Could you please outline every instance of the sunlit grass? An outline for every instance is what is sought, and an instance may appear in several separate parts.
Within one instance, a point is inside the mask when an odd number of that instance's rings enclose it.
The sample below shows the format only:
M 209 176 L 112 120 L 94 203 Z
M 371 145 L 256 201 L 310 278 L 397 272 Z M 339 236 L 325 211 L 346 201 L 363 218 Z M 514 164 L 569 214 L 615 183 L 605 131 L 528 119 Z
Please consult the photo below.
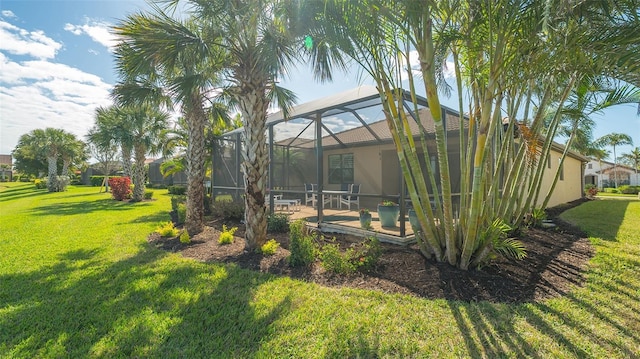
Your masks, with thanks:
M 189 358 L 262 357 L 266 358 L 385 357 L 575 357 L 627 358 L 640 356 L 640 240 L 635 233 L 640 226 L 640 201 L 594 200 L 565 213 L 563 217 L 588 231 L 597 253 L 590 263 L 584 288 L 575 288 L 564 297 L 537 303 L 516 305 L 452 302 L 361 290 L 326 288 L 310 283 L 240 269 L 235 266 L 201 263 L 153 248 L 145 241 L 148 234 L 169 218 L 170 202 L 166 191 L 156 191 L 153 201 L 133 204 L 116 202 L 93 187 L 71 187 L 68 192 L 51 194 L 33 189 L 31 184 L 12 184 L 0 191 L 0 357 L 138 357 Z

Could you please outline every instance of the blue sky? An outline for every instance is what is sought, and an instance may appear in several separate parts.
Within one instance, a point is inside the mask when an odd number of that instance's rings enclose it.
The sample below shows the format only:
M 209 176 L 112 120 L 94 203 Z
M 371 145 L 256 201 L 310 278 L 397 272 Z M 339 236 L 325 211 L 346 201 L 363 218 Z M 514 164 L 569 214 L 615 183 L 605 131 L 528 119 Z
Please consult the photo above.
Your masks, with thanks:
M 7 154 L 14 149 L 20 136 L 34 129 L 49 127 L 63 128 L 83 139 L 88 129 L 93 125 L 95 107 L 110 105 L 109 92 L 116 81 L 111 50 L 115 40 L 109 33 L 108 28 L 131 13 L 147 7 L 143 0 L 117 0 L 105 1 L 95 0 L 73 1 L 55 0 L 43 1 L 21 0 L 1 0 L 0 7 L 0 153 Z M 369 82 L 360 80 L 357 73 L 338 74 L 332 83 L 326 84 L 315 83 L 308 69 L 304 66 L 292 70 L 290 78 L 283 81 L 282 85 L 294 91 L 297 95 L 300 103 L 349 89 Z M 595 138 L 614 132 L 627 133 L 633 137 L 634 145 L 640 147 L 640 118 L 636 115 L 637 105 L 624 105 L 593 116 L 597 124 L 594 134 Z M 455 98 L 443 99 L 443 104 L 455 107 Z M 617 148 L 618 155 L 632 149 L 631 145 Z

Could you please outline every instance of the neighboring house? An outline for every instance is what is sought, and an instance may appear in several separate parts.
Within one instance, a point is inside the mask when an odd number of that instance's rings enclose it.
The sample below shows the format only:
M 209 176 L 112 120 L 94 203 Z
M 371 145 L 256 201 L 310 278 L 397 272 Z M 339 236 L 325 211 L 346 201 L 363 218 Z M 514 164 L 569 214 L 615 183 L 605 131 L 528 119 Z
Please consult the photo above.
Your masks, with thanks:
M 267 120 L 270 154 L 269 187 L 276 192 L 281 189 L 285 196 L 303 198 L 305 183 L 320 184 L 324 191 L 341 190 L 345 184 L 353 183 L 360 184 L 360 206 L 372 209 L 383 199 L 408 199 L 404 186 L 398 156 L 382 108 L 377 90 L 370 86 L 363 86 L 349 91 L 313 101 L 292 108 L 286 122 L 281 112 L 270 115 Z M 583 165 L 589 159 L 569 151 L 549 206 L 553 206 L 578 199 L 583 196 Z M 442 106 L 447 137 L 452 193 L 460 193 L 459 157 L 460 121 L 457 111 Z M 422 155 L 422 161 L 427 161 L 438 170 L 434 137 L 435 127 L 424 98 L 418 100 L 422 102 L 419 116 L 426 131 L 428 156 Z M 548 159 L 538 202 L 539 206 L 547 194 L 557 169 L 564 147 L 555 143 Z M 237 129 L 225 135 L 228 142 L 239 143 L 242 129 Z M 214 181 L 214 189 L 229 189 L 233 184 Z M 224 165 L 232 168 L 228 173 L 240 173 L 232 169 L 240 163 L 231 164 L 232 156 L 226 156 L 230 161 Z M 418 135 L 418 124 L 414 121 L 409 121 L 413 133 Z M 468 125 L 466 120 L 462 122 L 463 131 Z M 233 182 L 243 184 L 239 176 Z M 514 140 L 514 146 L 518 146 L 519 140 Z
M 13 180 L 12 173 L 12 155 L 6 155 L 2 154 L 1 156 L 0 154 L 0 181 L 11 181 Z
M 640 185 L 640 173 L 632 168 L 624 165 L 611 163 L 606 161 L 590 160 L 586 165 L 584 178 L 585 184 L 593 184 L 601 189 L 609 187 L 615 187 L 616 177 L 618 186 L 623 185 L 632 185 L 636 186 Z

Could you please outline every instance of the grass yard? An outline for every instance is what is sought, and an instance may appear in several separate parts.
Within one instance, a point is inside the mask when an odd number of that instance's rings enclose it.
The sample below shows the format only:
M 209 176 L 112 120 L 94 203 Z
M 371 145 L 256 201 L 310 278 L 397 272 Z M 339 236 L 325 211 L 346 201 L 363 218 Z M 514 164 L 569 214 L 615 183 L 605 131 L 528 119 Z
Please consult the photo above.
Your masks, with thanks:
M 155 191 L 154 201 L 133 204 L 116 202 L 94 187 L 69 187 L 68 192 L 51 194 L 24 183 L 0 184 L 0 358 L 103 357 L 221 358 L 430 357 L 447 358 L 452 357 L 623 358 L 640 357 L 640 210 L 640 200 L 627 199 L 590 201 L 563 214 L 563 218 L 577 224 L 589 234 L 597 252 L 588 269 L 585 285 L 555 299 L 543 302 L 514 305 L 433 300 L 361 290 L 324 288 L 314 284 L 245 270 L 235 266 L 199 263 L 149 246 L 145 238 L 161 222 L 169 219 L 170 201 L 166 190 Z

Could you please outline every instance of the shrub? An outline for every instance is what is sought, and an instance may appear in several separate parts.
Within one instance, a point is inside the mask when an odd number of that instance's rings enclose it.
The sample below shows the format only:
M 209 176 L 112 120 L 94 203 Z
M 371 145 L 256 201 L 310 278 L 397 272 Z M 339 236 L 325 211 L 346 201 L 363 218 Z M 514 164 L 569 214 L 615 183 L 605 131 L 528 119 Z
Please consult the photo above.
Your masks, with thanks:
M 237 230 L 239 228 L 235 227 L 231 228 L 232 229 L 227 229 L 226 225 L 223 225 L 223 230 L 221 234 L 220 235 L 218 242 L 220 244 L 229 244 L 233 243 L 234 239 L 234 234 Z
M 111 188 L 112 193 L 112 197 L 116 200 L 120 201 L 131 198 L 132 194 L 130 186 L 131 184 L 129 177 L 115 177 L 109 179 L 109 184 Z
M 178 205 L 182 203 L 186 203 L 186 196 L 175 196 L 175 195 L 171 197 L 171 205 L 172 211 L 177 211 L 178 209 Z
M 328 271 L 339 274 L 347 274 L 355 272 L 356 268 L 350 260 L 353 256 L 353 248 L 346 249 L 348 250 L 343 253 L 337 244 L 327 244 L 322 247 L 319 256 L 323 267 Z
M 343 252 L 340 249 L 339 245 L 334 243 L 325 245 L 319 252 L 320 259 L 324 268 L 328 271 L 340 274 L 349 274 L 355 272 L 356 270 L 367 271 L 375 267 L 382 253 L 379 241 L 374 237 L 364 238 L 362 242 L 353 244 Z
M 298 220 L 290 224 L 290 248 L 291 254 L 289 258 L 289 266 L 306 266 L 312 263 L 315 259 L 315 245 L 312 236 L 308 233 L 305 220 Z
M 227 201 L 224 200 L 220 201 L 215 201 L 211 210 L 212 215 L 215 217 L 221 218 L 227 221 L 238 221 L 244 219 L 244 215 L 245 209 L 244 202 L 236 201 Z
M 598 189 L 596 185 L 592 184 L 586 184 L 584 190 L 588 198 L 592 198 L 596 196 L 598 192 Z
M 177 210 L 178 224 L 182 224 L 186 222 L 186 218 L 187 210 L 186 204 L 182 203 L 179 203 L 177 207 Z
M 261 250 L 262 254 L 269 256 L 274 255 L 279 247 L 280 245 L 275 239 L 271 239 L 261 246 Z
M 178 229 L 176 229 L 173 223 L 173 222 L 168 221 L 170 222 L 163 223 L 159 226 L 156 228 L 155 232 L 160 234 L 163 237 L 174 237 L 178 235 Z
M 536 227 L 541 227 L 544 220 L 547 218 L 546 213 L 543 209 L 539 208 L 536 208 L 532 210 L 532 211 L 528 216 L 525 222 L 526 225 Z
M 91 186 L 101 186 L 105 176 L 91 176 L 89 181 Z M 114 176 L 113 178 L 115 178 Z
M 640 190 L 640 186 L 633 186 L 627 185 L 623 185 L 618 188 L 618 190 L 623 194 L 638 194 Z
M 168 192 L 169 194 L 180 195 L 185 195 L 186 193 L 186 186 L 180 185 L 174 185 L 172 186 L 168 186 Z
M 152 199 L 153 195 L 155 194 L 153 193 L 155 192 L 151 191 L 148 190 L 144 192 L 143 198 L 146 200 L 148 200 Z
M 187 231 L 185 229 L 181 234 L 179 238 L 180 242 L 186 244 L 190 243 L 191 241 L 190 237 Z
M 604 190 L 605 193 L 617 193 L 619 192 L 618 189 L 615 188 L 605 187 Z
M 272 214 L 268 216 L 267 221 L 267 231 L 271 233 L 285 233 L 289 231 L 289 216 L 285 214 L 281 213 L 275 213 L 277 214 Z
M 47 180 L 45 179 L 36 179 L 34 182 L 35 188 L 38 189 L 46 189 L 47 187 Z

